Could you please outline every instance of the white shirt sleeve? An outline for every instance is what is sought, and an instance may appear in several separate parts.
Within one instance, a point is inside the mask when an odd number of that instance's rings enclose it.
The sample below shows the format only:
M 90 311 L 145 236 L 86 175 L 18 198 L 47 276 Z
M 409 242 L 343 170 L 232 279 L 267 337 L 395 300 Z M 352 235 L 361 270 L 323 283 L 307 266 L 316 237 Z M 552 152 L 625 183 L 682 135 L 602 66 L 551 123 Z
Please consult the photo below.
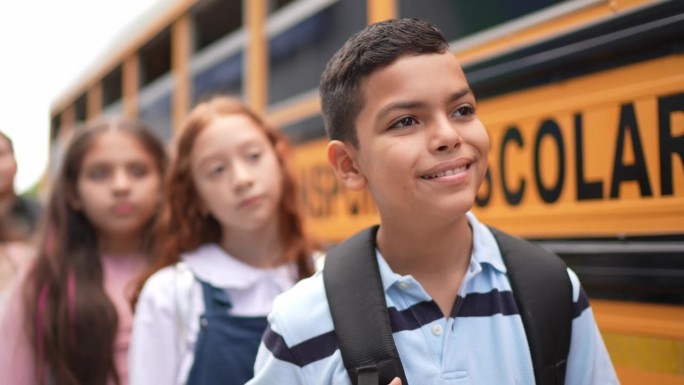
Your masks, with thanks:
M 130 385 L 173 385 L 177 383 L 179 369 L 183 353 L 179 351 L 179 333 L 177 325 L 175 303 L 175 282 L 173 269 L 164 269 L 150 277 L 144 286 L 135 309 L 130 348 L 129 353 L 129 365 Z

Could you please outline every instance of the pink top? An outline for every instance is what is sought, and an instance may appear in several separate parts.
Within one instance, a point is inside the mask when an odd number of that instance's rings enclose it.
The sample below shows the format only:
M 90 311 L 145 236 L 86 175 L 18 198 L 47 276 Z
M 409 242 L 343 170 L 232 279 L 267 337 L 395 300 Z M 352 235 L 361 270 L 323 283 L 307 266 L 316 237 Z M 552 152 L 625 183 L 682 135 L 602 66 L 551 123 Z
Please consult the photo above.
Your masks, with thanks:
M 14 385 L 34 385 L 37 381 L 35 363 L 33 357 L 33 349 L 30 344 L 26 328 L 27 324 L 32 326 L 35 322 L 25 322 L 23 315 L 23 307 L 21 291 L 17 289 L 22 286 L 26 275 L 24 270 L 13 284 L 0 325 L 0 370 L 3 379 Z M 104 273 L 104 285 L 106 293 L 112 301 L 117 310 L 119 322 L 115 343 L 115 362 L 122 385 L 128 385 L 128 348 L 130 340 L 132 323 L 132 312 L 129 303 L 133 290 L 132 281 L 141 273 L 145 266 L 145 259 L 139 256 L 103 256 L 102 261 Z

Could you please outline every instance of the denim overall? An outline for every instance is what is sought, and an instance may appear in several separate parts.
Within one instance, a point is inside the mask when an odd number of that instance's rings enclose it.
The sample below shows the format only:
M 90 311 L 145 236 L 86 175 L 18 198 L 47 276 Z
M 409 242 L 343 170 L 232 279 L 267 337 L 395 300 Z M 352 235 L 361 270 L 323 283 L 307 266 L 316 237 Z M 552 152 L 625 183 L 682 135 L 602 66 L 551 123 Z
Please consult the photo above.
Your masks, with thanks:
M 243 385 L 253 377 L 253 368 L 261 338 L 267 326 L 267 320 L 265 316 L 257 317 L 235 316 L 228 313 L 232 305 L 226 292 L 198 279 L 202 287 L 205 306 L 205 312 L 200 318 L 200 329 L 195 350 L 194 362 L 188 377 L 187 385 Z

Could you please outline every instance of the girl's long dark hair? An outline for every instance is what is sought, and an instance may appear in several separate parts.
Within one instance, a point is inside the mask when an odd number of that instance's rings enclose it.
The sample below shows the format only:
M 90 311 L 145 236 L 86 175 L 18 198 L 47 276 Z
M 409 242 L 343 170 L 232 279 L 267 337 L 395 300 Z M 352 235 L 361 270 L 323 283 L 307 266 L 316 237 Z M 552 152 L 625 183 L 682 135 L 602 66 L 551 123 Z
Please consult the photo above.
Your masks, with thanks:
M 272 147 L 288 148 L 286 140 L 279 131 L 271 127 L 258 115 L 236 98 L 224 96 L 215 96 L 199 104 L 192 110 L 182 126 L 172 151 L 172 159 L 164 186 L 164 198 L 154 237 L 164 242 L 157 242 L 149 269 L 138 285 L 138 295 L 146 279 L 159 269 L 179 262 L 182 253 L 196 249 L 201 245 L 209 242 L 218 243 L 221 238 L 221 226 L 212 215 L 203 215 L 200 203 L 201 199 L 194 186 L 190 164 L 190 155 L 196 139 L 203 130 L 216 118 L 233 115 L 245 115 L 257 124 L 265 133 Z M 284 246 L 283 262 L 294 262 L 298 267 L 299 277 L 303 278 L 312 274 L 313 268 L 311 261 L 312 251 L 315 244 L 307 235 L 304 228 L 304 220 L 299 199 L 296 181 L 283 150 L 276 153 L 283 175 L 283 190 L 278 209 L 280 233 Z
M 46 212 L 44 229 L 36 262 L 30 271 L 25 284 L 25 311 L 27 324 L 33 344 L 39 385 L 47 384 L 45 373 L 49 372 L 53 384 L 60 385 L 105 385 L 110 378 L 117 384 L 121 382 L 114 363 L 114 346 L 118 323 L 116 308 L 105 292 L 103 284 L 103 270 L 99 256 L 97 231 L 82 212 L 73 208 L 72 204 L 77 196 L 76 188 L 84 157 L 97 138 L 107 130 L 119 130 L 133 135 L 156 161 L 157 171 L 162 175 L 166 166 L 166 156 L 164 147 L 151 131 L 140 122 L 129 120 L 107 120 L 77 129 L 65 152 L 59 173 L 53 183 Z M 151 246 L 148 235 L 142 234 L 141 252 L 147 252 Z

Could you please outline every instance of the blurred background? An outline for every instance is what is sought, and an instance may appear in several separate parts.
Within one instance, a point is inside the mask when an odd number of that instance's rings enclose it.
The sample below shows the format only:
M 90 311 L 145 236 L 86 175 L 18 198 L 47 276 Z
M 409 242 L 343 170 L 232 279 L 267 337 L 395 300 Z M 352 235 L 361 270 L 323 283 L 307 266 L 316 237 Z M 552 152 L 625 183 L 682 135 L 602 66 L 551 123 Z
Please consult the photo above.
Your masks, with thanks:
M 147 12 L 153 12 L 155 8 L 163 9 L 168 0 L 141 0 L 99 1 L 74 0 L 52 1 L 41 0 L 32 2 L 16 1 L 7 1 L 0 3 L 0 46 L 3 53 L 0 68 L 0 128 L 13 139 L 19 168 L 15 183 L 18 193 L 37 188 L 48 165 L 48 152 L 50 128 L 50 103 L 101 62 L 109 53 L 127 41 L 137 25 L 145 22 L 139 18 Z
M 559 254 L 578 273 L 588 293 L 604 338 L 624 384 L 684 384 L 684 61 L 684 1 L 632 0 L 427 0 L 190 0 L 93 2 L 73 1 L 30 3 L 11 2 L 0 5 L 0 28 L 4 58 L 0 73 L 0 127 L 15 138 L 20 171 L 19 188 L 31 188 L 40 195 L 49 189 L 50 175 L 59 165 L 61 150 L 78 123 L 106 115 L 124 115 L 142 118 L 167 142 L 192 104 L 208 95 L 219 92 L 239 95 L 284 131 L 295 147 L 295 161 L 311 230 L 324 241 L 332 244 L 379 219 L 368 194 L 351 193 L 338 185 L 325 160 L 325 138 L 317 92 L 319 76 L 330 56 L 350 35 L 367 24 L 393 17 L 416 17 L 428 19 L 442 30 L 465 71 L 478 100 L 478 113 L 489 131 L 492 143 L 489 172 L 474 209 L 482 221 L 534 241 Z

